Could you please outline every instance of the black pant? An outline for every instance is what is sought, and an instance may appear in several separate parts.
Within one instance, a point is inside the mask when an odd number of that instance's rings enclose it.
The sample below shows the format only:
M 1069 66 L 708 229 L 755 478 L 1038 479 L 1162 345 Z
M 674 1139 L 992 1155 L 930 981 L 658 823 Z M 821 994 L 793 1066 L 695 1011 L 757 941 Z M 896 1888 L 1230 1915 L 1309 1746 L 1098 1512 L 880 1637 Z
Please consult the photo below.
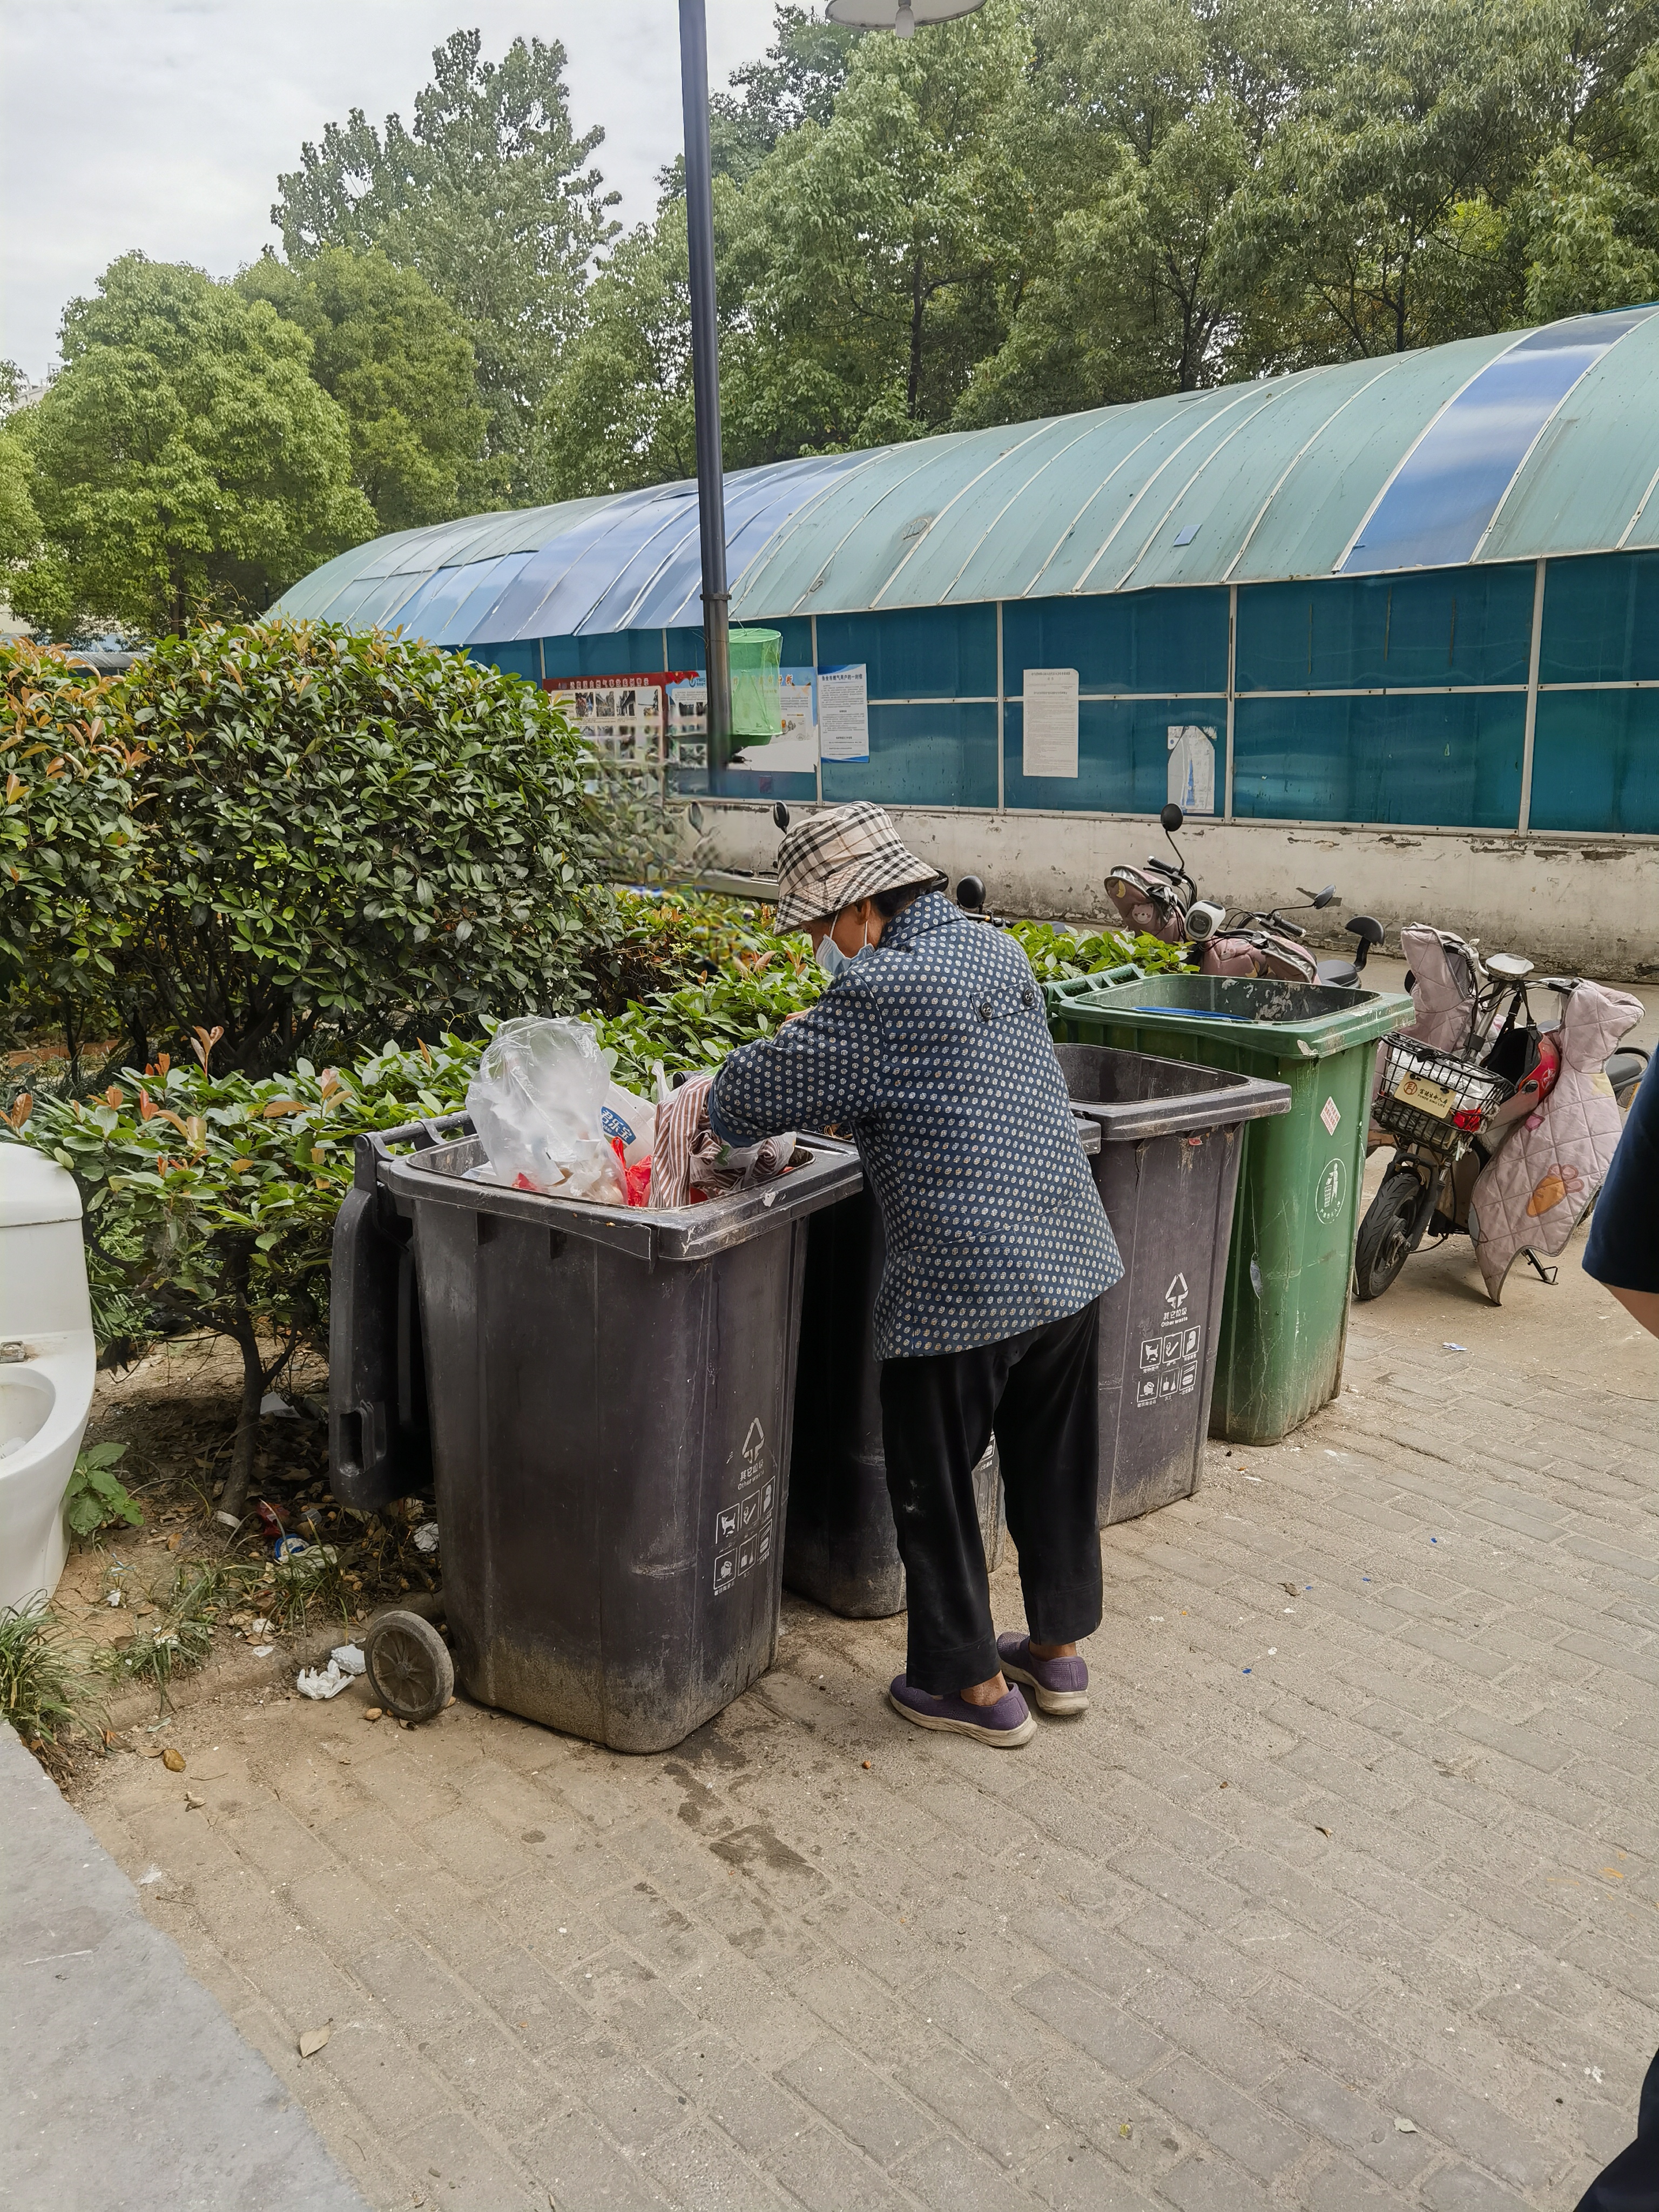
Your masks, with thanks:
M 946 1695 L 995 1675 L 1000 1667 L 971 1473 L 995 1432 L 1010 1533 L 1017 1547 L 1030 1633 L 1040 1644 L 1071 1643 L 1093 1632 L 1102 1618 L 1102 1571 L 1098 1531 L 1097 1301 L 1073 1315 L 1013 1338 L 956 1352 L 882 1362 L 880 1384 L 886 1474 L 908 1583 L 908 1680 L 930 1694 Z

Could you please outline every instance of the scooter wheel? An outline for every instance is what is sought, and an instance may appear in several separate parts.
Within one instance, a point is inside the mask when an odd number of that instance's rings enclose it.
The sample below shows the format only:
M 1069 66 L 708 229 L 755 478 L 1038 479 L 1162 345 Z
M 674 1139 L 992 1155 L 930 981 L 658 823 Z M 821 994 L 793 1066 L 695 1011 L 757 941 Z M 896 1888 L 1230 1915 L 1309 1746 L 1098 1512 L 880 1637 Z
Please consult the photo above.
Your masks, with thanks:
M 1379 1297 L 1396 1279 L 1414 1246 L 1411 1228 L 1423 1196 L 1423 1184 L 1414 1170 L 1397 1166 L 1387 1172 L 1360 1225 L 1356 1240 L 1354 1280 L 1355 1298 L 1364 1303 Z
M 410 1610 L 393 1609 L 376 1616 L 364 1632 L 362 1645 L 368 1679 L 379 1701 L 398 1719 L 414 1723 L 431 1719 L 446 1708 L 454 1692 L 453 1660 L 441 1636 L 431 1624 Z

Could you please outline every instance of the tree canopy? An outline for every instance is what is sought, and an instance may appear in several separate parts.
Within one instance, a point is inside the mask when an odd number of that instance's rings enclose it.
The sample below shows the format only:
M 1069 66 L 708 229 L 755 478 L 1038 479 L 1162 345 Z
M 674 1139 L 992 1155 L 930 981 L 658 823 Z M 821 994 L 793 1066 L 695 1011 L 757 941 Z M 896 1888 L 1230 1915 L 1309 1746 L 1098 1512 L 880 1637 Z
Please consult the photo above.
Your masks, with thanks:
M 526 496 L 530 430 L 560 343 L 577 325 L 589 262 L 617 228 L 607 211 L 616 200 L 589 160 L 604 139 L 601 129 L 574 132 L 563 80 L 564 49 L 556 42 L 516 40 L 499 64 L 483 59 L 480 34 L 458 30 L 434 55 L 434 78 L 416 97 L 412 130 L 394 112 L 377 131 L 360 108 L 302 149 L 300 168 L 280 176 L 273 216 L 289 261 L 304 264 L 331 246 L 382 252 L 392 263 L 416 270 L 459 313 L 476 351 L 491 453 L 502 463 L 512 497 Z
M 311 342 L 264 301 L 248 301 L 197 270 L 128 255 L 113 264 L 100 281 L 97 297 L 71 301 L 63 322 L 64 370 L 38 401 L 8 417 L 8 429 L 27 455 L 42 544 L 12 573 L 8 594 L 15 610 L 57 635 L 92 617 L 153 633 L 179 632 L 203 612 L 260 609 L 319 562 L 374 532 L 374 512 L 351 483 L 349 429 L 343 411 L 311 376 Z
M 311 374 L 342 409 L 349 429 L 353 480 L 372 506 L 383 532 L 407 528 L 493 506 L 505 488 L 502 471 L 485 459 L 487 417 L 478 393 L 475 350 L 457 312 L 413 269 L 397 267 L 382 254 L 329 247 L 295 266 L 268 253 L 239 275 L 235 288 L 243 298 L 266 301 L 282 318 L 302 329 L 312 343 Z

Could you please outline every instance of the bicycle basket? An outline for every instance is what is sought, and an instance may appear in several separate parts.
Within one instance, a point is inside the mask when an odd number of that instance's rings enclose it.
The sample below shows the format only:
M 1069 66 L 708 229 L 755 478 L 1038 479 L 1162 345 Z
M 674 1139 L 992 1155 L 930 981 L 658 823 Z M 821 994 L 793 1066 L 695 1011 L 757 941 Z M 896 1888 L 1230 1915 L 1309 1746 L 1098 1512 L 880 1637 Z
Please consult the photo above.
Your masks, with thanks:
M 1489 1123 L 1496 1109 L 1512 1094 L 1513 1085 L 1479 1066 L 1398 1034 L 1385 1040 L 1382 1074 L 1371 1104 L 1372 1121 L 1400 1139 L 1444 1157 L 1455 1158 Z

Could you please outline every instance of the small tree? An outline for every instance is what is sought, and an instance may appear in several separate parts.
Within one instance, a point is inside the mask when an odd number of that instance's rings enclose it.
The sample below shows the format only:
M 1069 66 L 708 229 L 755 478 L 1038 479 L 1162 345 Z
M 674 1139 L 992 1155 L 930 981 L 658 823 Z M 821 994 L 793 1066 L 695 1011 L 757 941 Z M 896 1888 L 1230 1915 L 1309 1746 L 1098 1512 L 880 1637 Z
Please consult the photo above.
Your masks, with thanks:
M 215 1065 L 229 1069 L 294 1063 L 307 1050 L 342 1057 L 374 1038 L 477 1025 L 487 1012 L 562 1012 L 580 1002 L 584 952 L 614 931 L 614 903 L 607 886 L 612 814 L 596 790 L 592 751 L 542 691 L 486 664 L 386 635 L 276 620 L 235 630 L 210 625 L 161 644 L 127 678 L 125 702 L 148 755 L 142 787 L 152 833 L 146 852 L 142 923 L 125 941 L 114 991 L 140 1067 L 163 1045 L 181 1059 L 193 1030 L 221 1033 Z

